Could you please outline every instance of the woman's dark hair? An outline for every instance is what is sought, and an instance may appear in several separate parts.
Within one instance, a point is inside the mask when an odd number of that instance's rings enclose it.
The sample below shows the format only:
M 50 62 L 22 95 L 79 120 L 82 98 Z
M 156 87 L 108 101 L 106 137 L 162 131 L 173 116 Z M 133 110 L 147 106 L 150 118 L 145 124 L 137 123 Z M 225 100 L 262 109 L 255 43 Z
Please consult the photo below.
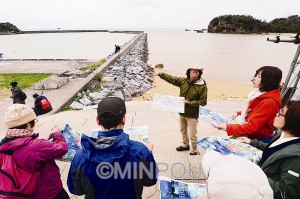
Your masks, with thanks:
M 287 110 L 285 114 L 285 124 L 281 129 L 285 131 L 290 131 L 288 132 L 297 137 L 300 137 L 300 101 L 289 101 L 286 106 L 287 108 Z
M 26 129 L 27 127 L 27 123 L 13 128 L 14 129 Z M 28 122 L 31 127 L 34 127 L 35 125 L 35 120 L 31 120 L 33 121 Z
M 262 92 L 266 92 L 277 89 L 280 87 L 280 83 L 282 78 L 282 72 L 279 68 L 271 66 L 263 66 L 256 71 L 255 76 L 261 71 L 262 71 L 261 76 L 261 87 L 258 89 Z

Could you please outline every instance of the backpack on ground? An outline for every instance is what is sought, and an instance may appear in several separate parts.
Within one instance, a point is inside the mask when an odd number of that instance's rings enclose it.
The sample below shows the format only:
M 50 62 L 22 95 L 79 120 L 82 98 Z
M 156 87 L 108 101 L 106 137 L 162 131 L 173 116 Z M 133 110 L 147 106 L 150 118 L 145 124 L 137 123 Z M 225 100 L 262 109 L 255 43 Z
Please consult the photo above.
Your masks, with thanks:
M 27 96 L 26 93 L 25 93 L 22 91 L 21 90 L 19 97 L 21 100 L 26 100 Z
M 51 103 L 49 102 L 47 98 L 43 97 L 42 98 L 40 102 L 40 104 L 42 108 L 42 110 L 45 110 L 49 108 L 50 106 L 51 108 Z
M 12 199 L 31 198 L 31 196 L 35 191 L 41 174 L 40 174 L 42 167 L 43 163 L 40 167 L 37 172 L 33 173 L 30 173 L 23 170 L 17 166 L 12 156 L 8 154 L 4 153 L 0 153 L 0 198 L 3 199 Z

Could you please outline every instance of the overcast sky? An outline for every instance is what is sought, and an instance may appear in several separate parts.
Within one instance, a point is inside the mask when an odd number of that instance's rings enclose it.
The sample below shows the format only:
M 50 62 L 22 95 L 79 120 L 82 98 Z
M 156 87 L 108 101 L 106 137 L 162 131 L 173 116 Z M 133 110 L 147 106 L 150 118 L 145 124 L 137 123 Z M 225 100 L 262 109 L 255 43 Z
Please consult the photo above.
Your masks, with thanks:
M 257 19 L 269 21 L 275 18 L 286 17 L 300 14 L 299 0 L 282 0 L 278 1 L 272 0 L 105 0 L 16 0 L 0 0 L 0 22 L 8 22 L 12 23 L 22 30 L 27 29 L 55 29 L 59 28 L 64 29 L 76 28 L 85 29 L 91 28 L 93 29 L 116 28 L 206 28 L 211 20 L 215 17 L 227 14 L 237 14 L 250 15 Z

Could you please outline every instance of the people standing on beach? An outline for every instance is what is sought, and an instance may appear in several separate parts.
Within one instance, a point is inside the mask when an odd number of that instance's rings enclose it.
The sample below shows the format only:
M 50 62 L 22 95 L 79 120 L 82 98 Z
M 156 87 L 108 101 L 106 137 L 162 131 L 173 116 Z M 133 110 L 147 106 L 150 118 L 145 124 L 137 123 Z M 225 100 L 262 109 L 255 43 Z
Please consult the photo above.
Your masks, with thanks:
M 39 178 L 36 179 L 37 183 L 36 188 L 32 196 L 27 198 L 38 199 L 44 198 L 63 199 L 68 199 L 69 197 L 66 191 L 64 190 L 58 167 L 55 162 L 55 159 L 61 158 L 68 151 L 68 147 L 63 136 L 59 133 L 59 129 L 56 125 L 52 129 L 53 133 L 50 134 L 53 141 L 51 141 L 44 139 L 38 139 L 39 133 L 33 133 L 37 121 L 34 111 L 28 106 L 21 104 L 13 104 L 5 111 L 5 124 L 7 128 L 5 132 L 5 138 L 0 143 L 0 154 L 7 154 L 11 155 L 17 167 L 29 173 L 33 173 L 40 172 Z M 10 179 L 18 183 L 19 186 L 17 191 L 23 190 L 24 181 L 29 180 L 24 178 L 24 176 L 18 176 L 16 169 L 11 162 L 5 162 L 2 166 L 2 168 L 6 168 L 7 173 L 11 174 Z M 4 187 L 9 185 L 7 181 L 6 184 L 0 182 L 0 190 L 12 189 L 14 187 Z
M 202 167 L 204 172 L 207 177 L 206 183 L 207 187 L 207 194 L 209 199 L 273 199 L 273 193 L 272 189 L 269 184 L 267 176 L 265 174 L 259 166 L 245 158 L 234 155 L 222 155 L 214 151 L 210 151 L 205 153 L 202 159 Z
M 153 72 L 149 73 L 152 77 L 157 75 L 169 83 L 176 86 L 180 88 L 180 97 L 185 97 L 185 113 L 180 113 L 180 131 L 182 135 L 182 145 L 176 148 L 177 151 L 186 151 L 190 150 L 190 155 L 197 155 L 198 153 L 196 142 L 198 141 L 197 135 L 197 128 L 199 113 L 199 106 L 205 106 L 207 103 L 207 89 L 206 82 L 200 77 L 203 73 L 203 68 L 200 68 L 199 64 L 195 63 L 187 69 L 186 74 L 186 78 L 182 77 L 178 77 L 172 76 L 168 74 L 160 72 L 160 73 Z M 191 148 L 189 142 L 189 138 L 191 142 Z
M 49 101 L 45 96 L 40 96 L 36 93 L 32 95 L 34 99 L 34 107 L 33 109 L 35 113 L 37 116 L 50 112 L 52 109 L 51 103 Z
M 115 54 L 121 50 L 119 49 L 121 49 L 119 45 L 115 45 Z
M 143 191 L 143 186 L 152 186 L 156 184 L 157 178 L 157 166 L 152 153 L 153 145 L 149 143 L 147 147 L 142 143 L 136 141 L 130 140 L 128 134 L 125 134 L 123 130 L 126 120 L 126 107 L 124 101 L 117 97 L 106 97 L 100 101 L 98 105 L 96 122 L 100 127 L 102 131 L 98 131 L 98 138 L 89 137 L 83 134 L 81 140 L 82 149 L 78 150 L 73 160 L 69 171 L 67 183 L 70 192 L 76 195 L 85 195 L 85 198 L 90 199 L 125 198 L 140 199 Z
M 11 97 L 13 100 L 13 104 L 25 104 L 25 99 L 22 99 L 21 95 L 22 93 L 22 91 L 20 87 L 16 85 L 18 85 L 18 82 L 11 82 L 10 84 L 12 88 L 11 89 L 12 96 Z
M 251 139 L 255 139 L 268 143 L 273 137 L 273 129 L 274 131 L 273 123 L 275 117 L 282 105 L 280 95 L 280 85 L 282 76 L 282 72 L 279 68 L 271 66 L 263 66 L 257 70 L 253 79 L 251 80 L 252 84 L 255 89 L 248 94 L 248 98 L 244 104 L 241 112 L 239 112 L 233 116 L 234 119 L 239 120 L 239 124 L 215 124 L 214 127 L 220 130 L 227 131 L 228 136 L 247 136 Z
M 289 101 L 286 106 L 277 113 L 277 116 L 274 121 L 274 126 L 280 130 L 268 144 L 257 140 L 250 140 L 249 138 L 243 137 L 237 138 L 242 142 L 249 144 L 263 151 L 261 161 L 260 159 L 259 165 L 265 173 L 273 190 L 275 199 L 280 199 L 284 198 L 293 199 L 300 199 L 300 155 L 300 101 Z

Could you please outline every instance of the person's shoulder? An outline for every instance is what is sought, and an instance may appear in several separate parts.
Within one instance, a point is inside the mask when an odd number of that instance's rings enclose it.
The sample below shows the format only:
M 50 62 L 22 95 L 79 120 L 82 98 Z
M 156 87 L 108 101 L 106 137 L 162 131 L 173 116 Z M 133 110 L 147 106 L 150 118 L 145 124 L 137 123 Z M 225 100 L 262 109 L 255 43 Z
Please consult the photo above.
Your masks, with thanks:
M 128 140 L 129 146 L 134 148 L 135 147 L 139 147 L 137 148 L 142 147 L 146 147 L 144 144 L 138 141 L 132 140 Z
M 194 83 L 195 85 L 202 86 L 206 86 L 206 81 L 202 79 L 200 79 Z
M 274 105 L 278 105 L 276 104 L 280 105 L 280 101 L 278 101 L 278 100 L 271 97 L 269 98 L 262 98 L 260 101 L 260 103 L 265 105 L 266 106 L 277 107 Z
M 30 143 L 32 144 L 30 145 L 34 145 L 38 147 L 45 146 L 52 143 L 51 141 L 50 143 L 50 141 L 46 139 L 36 138 L 37 139 L 32 139 Z
M 131 152 L 135 152 L 139 153 L 148 154 L 150 152 L 148 148 L 142 143 L 137 141 L 131 140 L 129 140 L 129 149 Z
M 76 164 L 84 162 L 85 158 L 85 156 L 83 148 L 81 148 L 77 150 L 75 155 L 72 161 L 72 163 L 78 163 Z

